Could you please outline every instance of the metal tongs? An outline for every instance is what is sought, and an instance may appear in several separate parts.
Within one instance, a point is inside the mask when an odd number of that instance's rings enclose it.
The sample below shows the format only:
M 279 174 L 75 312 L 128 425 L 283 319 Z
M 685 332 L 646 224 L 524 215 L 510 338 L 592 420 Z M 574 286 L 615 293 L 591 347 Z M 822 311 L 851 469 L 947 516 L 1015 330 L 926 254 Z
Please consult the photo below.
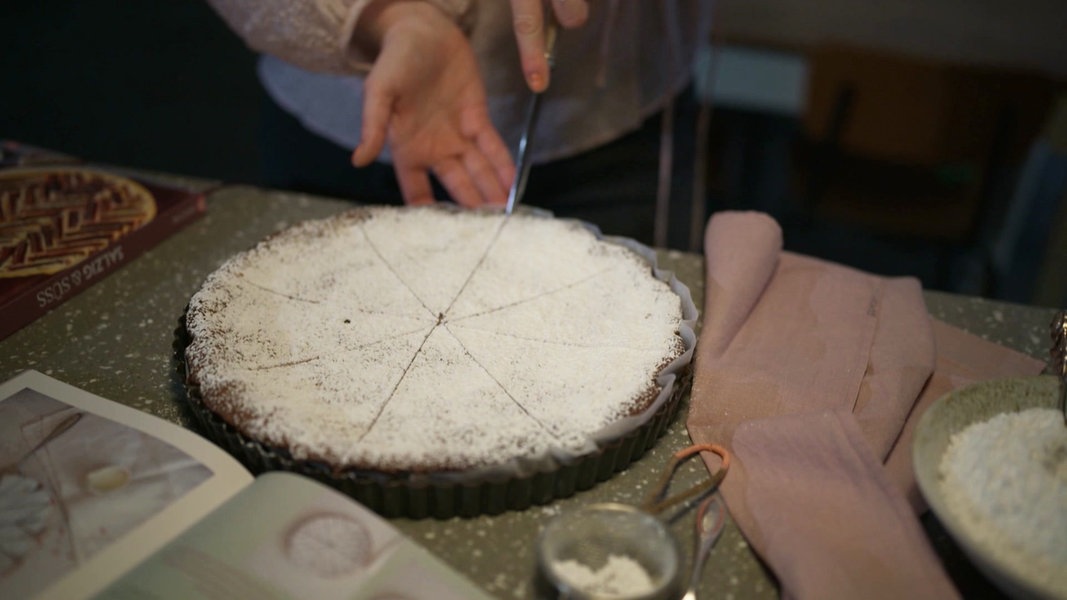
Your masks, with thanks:
M 652 490 L 641 508 L 648 513 L 655 514 L 663 512 L 666 508 L 705 494 L 710 494 L 701 501 L 697 509 L 695 529 L 696 534 L 692 561 L 684 595 L 681 600 L 696 600 L 697 589 L 701 581 L 704 564 L 709 554 L 725 527 L 727 510 L 718 492 L 718 488 L 728 471 L 732 455 L 724 448 L 716 444 L 698 444 L 683 449 L 674 454 L 665 469 L 661 478 Z M 718 455 L 722 461 L 719 469 L 702 482 L 680 493 L 665 498 L 672 477 L 680 465 L 691 457 L 697 456 L 702 452 L 709 452 Z
M 1052 344 L 1050 352 L 1051 358 L 1050 368 L 1053 374 L 1059 378 L 1059 402 L 1060 408 L 1064 415 L 1064 422 L 1067 426 L 1067 311 L 1060 311 L 1054 318 L 1050 327 L 1050 332 Z
M 521 199 L 524 193 L 531 166 L 531 162 L 528 153 L 529 139 L 539 112 L 541 98 L 545 91 L 533 95 L 528 105 L 524 129 L 518 146 L 516 164 L 516 175 L 510 188 L 505 211 L 505 215 L 510 215 Z M 546 16 L 546 28 L 545 55 L 550 72 L 555 66 L 555 45 L 558 27 L 554 17 Z

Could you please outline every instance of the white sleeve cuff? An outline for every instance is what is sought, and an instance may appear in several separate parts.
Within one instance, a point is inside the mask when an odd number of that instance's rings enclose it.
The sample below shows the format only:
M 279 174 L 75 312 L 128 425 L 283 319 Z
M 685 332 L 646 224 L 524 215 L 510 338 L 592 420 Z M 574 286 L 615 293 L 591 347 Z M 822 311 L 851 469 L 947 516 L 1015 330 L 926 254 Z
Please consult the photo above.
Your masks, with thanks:
M 342 55 L 350 66 L 362 72 L 369 71 L 374 59 L 358 48 L 352 41 L 361 16 L 367 7 L 378 0 L 315 0 L 321 10 L 329 19 L 336 19 L 341 22 L 338 41 Z M 473 0 L 420 0 L 435 6 L 454 21 L 465 32 L 469 34 Z

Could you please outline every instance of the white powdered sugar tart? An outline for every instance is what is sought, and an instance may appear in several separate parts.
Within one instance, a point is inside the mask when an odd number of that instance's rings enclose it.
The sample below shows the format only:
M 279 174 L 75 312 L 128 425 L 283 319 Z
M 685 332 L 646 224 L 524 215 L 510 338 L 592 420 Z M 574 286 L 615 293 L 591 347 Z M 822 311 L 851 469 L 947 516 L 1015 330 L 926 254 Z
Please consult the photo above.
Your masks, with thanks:
M 371 207 L 357 208 L 327 219 L 300 223 L 271 236 L 223 264 L 191 299 L 185 318 L 184 366 L 194 406 L 202 406 L 227 438 L 239 437 L 245 452 L 251 443 L 267 466 L 311 471 L 321 479 L 350 482 L 354 496 L 381 512 L 429 512 L 449 517 L 448 507 L 383 507 L 377 488 L 361 499 L 358 482 L 398 484 L 405 489 L 541 478 L 548 487 L 504 508 L 564 494 L 587 485 L 544 477 L 636 436 L 626 453 L 638 455 L 651 443 L 645 430 L 680 393 L 693 351 L 696 311 L 685 285 L 655 267 L 654 253 L 630 240 L 605 238 L 589 225 L 527 210 L 513 215 L 435 207 Z M 418 504 L 445 504 L 440 488 Z M 484 512 L 485 506 L 462 511 Z

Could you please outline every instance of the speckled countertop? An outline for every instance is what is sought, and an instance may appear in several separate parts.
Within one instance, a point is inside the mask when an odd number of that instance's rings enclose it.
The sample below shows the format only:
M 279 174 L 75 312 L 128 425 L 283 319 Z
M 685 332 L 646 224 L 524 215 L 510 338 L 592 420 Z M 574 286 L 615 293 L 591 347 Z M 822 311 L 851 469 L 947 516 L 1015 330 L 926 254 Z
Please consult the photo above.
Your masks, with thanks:
M 187 302 L 205 277 L 231 255 L 248 247 L 266 235 L 296 221 L 326 216 L 352 206 L 347 202 L 230 185 L 209 193 L 207 214 L 166 241 L 0 343 L 0 378 L 7 379 L 26 369 L 34 369 L 91 392 L 187 426 L 192 426 L 182 407 L 184 389 L 171 356 L 175 327 Z M 495 516 L 444 520 L 393 519 L 395 526 L 499 598 L 526 598 L 532 596 L 533 550 L 538 532 L 548 519 L 559 512 L 602 500 L 639 504 L 672 452 L 691 444 L 681 415 L 654 448 L 623 472 L 585 492 L 547 505 Z M 1021 306 L 928 291 L 926 298 L 932 316 L 1036 357 L 1046 357 L 1051 309 Z M 778 589 L 731 522 L 707 563 L 700 598 L 746 598 L 777 597 Z M 703 261 L 699 255 L 660 251 L 659 261 L 689 286 L 698 307 L 703 303 Z M 706 473 L 700 461 L 692 461 L 681 468 L 673 484 L 679 487 L 693 484 Z M 687 551 L 692 545 L 692 513 L 688 513 L 671 524 Z M 172 178 L 170 182 L 207 188 L 211 183 Z

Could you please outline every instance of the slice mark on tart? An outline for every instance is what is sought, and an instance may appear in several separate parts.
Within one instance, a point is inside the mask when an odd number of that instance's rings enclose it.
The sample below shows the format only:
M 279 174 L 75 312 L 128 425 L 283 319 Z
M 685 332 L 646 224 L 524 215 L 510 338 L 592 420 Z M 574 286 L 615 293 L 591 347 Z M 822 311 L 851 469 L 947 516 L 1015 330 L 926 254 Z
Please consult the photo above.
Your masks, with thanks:
M 604 251 L 597 244 L 603 245 L 589 229 L 577 223 L 563 223 L 548 219 L 527 218 L 512 226 L 511 220 L 505 220 L 491 252 L 487 253 L 477 272 L 471 273 L 470 282 L 453 304 L 450 315 L 453 319 L 510 305 L 554 290 L 562 286 L 581 281 L 606 269 L 617 268 L 613 262 L 604 258 Z M 627 250 L 620 248 L 624 256 Z M 552 243 L 556 240 L 566 243 Z
M 409 469 L 415 464 L 426 470 L 458 470 L 490 466 L 503 458 L 541 453 L 558 444 L 554 436 L 511 398 L 488 373 L 472 360 L 457 340 L 442 327 L 434 329 L 374 425 L 361 440 L 358 461 L 375 464 L 384 469 Z
M 298 303 L 313 305 L 329 305 L 329 310 L 334 311 L 339 302 L 343 305 L 345 311 L 368 315 L 414 319 L 418 319 L 424 322 L 432 320 L 432 316 L 428 312 L 405 310 L 402 305 L 398 311 L 398 302 L 392 303 L 385 309 L 370 308 L 363 306 L 356 290 L 345 300 L 341 300 L 344 296 L 340 294 L 335 298 L 326 298 L 320 299 L 299 297 L 280 290 L 267 287 L 254 281 L 249 281 L 245 279 L 244 284 L 257 288 L 267 294 L 277 296 Z
M 408 211 L 375 211 L 372 217 L 361 221 L 359 225 L 374 252 L 433 315 L 440 315 L 446 312 L 479 264 L 483 261 L 498 232 L 499 219 L 472 213 L 469 218 L 453 219 L 442 229 L 440 208 Z
M 484 265 L 490 254 L 496 246 L 502 231 L 509 221 L 508 219 L 503 219 L 495 228 L 494 235 L 490 240 L 478 262 L 476 263 L 451 301 L 446 309 L 441 315 L 442 320 L 449 318 L 452 314 L 454 305 L 462 297 L 474 278 L 478 274 L 484 269 Z
M 419 345 L 411 355 L 410 360 L 405 364 L 401 373 L 394 385 L 384 399 L 378 406 L 372 418 L 367 421 L 363 421 L 367 424 L 355 435 L 360 443 L 365 437 L 374 427 L 384 412 L 389 403 L 395 396 L 399 387 L 403 382 L 415 362 L 422 352 L 426 343 L 429 338 L 437 328 L 437 323 L 435 326 L 426 331 Z
M 246 277 L 245 283 L 250 286 L 254 287 L 270 295 L 276 295 L 289 300 L 300 303 L 319 304 L 320 300 L 302 298 L 289 293 L 262 285 L 254 281 L 249 281 Z
M 201 374 L 199 384 L 205 403 L 223 415 L 237 416 L 230 423 L 250 437 L 272 446 L 287 448 L 295 459 L 323 460 L 332 464 L 346 464 L 347 457 L 355 453 L 356 439 L 352 427 L 371 421 L 392 394 L 404 373 L 405 368 L 429 333 L 424 330 L 407 334 L 384 343 L 363 347 L 346 354 L 330 354 L 304 364 L 284 366 L 261 370 L 235 368 L 231 365 L 215 373 Z
M 379 411 L 359 437 L 359 442 L 364 442 L 382 418 L 388 408 L 391 401 L 397 396 L 412 395 L 411 390 L 401 390 L 400 386 L 409 380 L 409 373 L 413 380 L 423 376 L 417 369 L 431 369 L 442 364 L 449 366 L 447 377 L 453 377 L 457 373 L 464 373 L 472 379 L 464 379 L 460 384 L 460 389 L 467 398 L 472 381 L 478 381 L 474 384 L 480 391 L 473 395 L 488 397 L 492 396 L 501 401 L 506 398 L 532 421 L 532 427 L 541 429 L 553 436 L 552 429 L 539 421 L 535 414 L 530 413 L 508 390 L 508 386 L 500 381 L 466 349 L 459 337 L 452 333 L 442 315 L 436 326 L 430 330 L 423 342 L 412 356 L 412 360 L 404 370 L 394 389 L 384 401 Z M 459 430 L 445 431 L 442 438 L 464 440 L 468 435 L 465 426 Z M 496 387 L 498 393 L 494 395 L 489 390 L 492 386 L 489 381 L 483 381 L 477 370 L 486 376 Z M 444 342 L 440 340 L 440 335 L 448 335 L 448 341 Z M 432 357 L 449 357 L 451 360 L 436 360 Z M 435 379 L 440 380 L 445 379 L 438 373 Z M 434 422 L 439 426 L 444 422 Z M 472 368 L 476 374 L 471 375 Z
M 536 301 L 544 297 L 554 295 L 571 288 L 585 284 L 595 279 L 601 273 L 594 273 L 576 281 L 564 283 L 554 288 L 536 292 L 532 292 L 527 296 L 520 297 L 514 300 L 501 300 L 502 304 L 496 304 L 487 307 L 477 312 L 461 314 L 450 314 L 448 320 L 453 323 L 495 313 L 506 310 L 509 308 Z
M 654 350 L 622 347 L 582 346 L 560 342 L 522 340 L 505 333 L 458 328 L 451 329 L 476 362 L 489 372 L 524 410 L 549 430 L 561 445 L 572 451 L 584 451 L 592 448 L 591 433 L 599 431 L 614 422 L 639 411 L 659 390 L 652 384 L 658 371 L 657 361 L 662 354 Z M 645 390 L 632 398 L 630 402 L 607 405 L 583 400 L 606 394 L 626 397 L 628 390 Z M 542 373 L 552 373 L 552 378 L 545 378 Z M 558 350 L 565 345 L 564 352 Z
M 382 314 L 420 318 L 432 323 L 438 315 L 426 306 L 381 256 L 360 227 L 351 227 L 345 230 L 308 224 L 298 228 L 309 233 L 308 239 L 290 234 L 279 234 L 249 252 L 245 259 L 230 268 L 226 275 L 250 282 L 266 290 L 298 300 L 334 306 L 338 303 L 372 314 Z M 257 254 L 271 255 L 271 261 L 257 261 Z M 326 257 L 321 260 L 308 259 L 317 256 Z M 378 282 L 369 287 L 366 282 Z
M 376 314 L 371 318 L 358 318 L 365 310 L 349 299 L 331 303 L 297 302 L 237 279 L 226 287 L 218 288 L 211 298 L 194 297 L 189 306 L 187 326 L 194 339 L 190 347 L 196 349 L 192 359 L 200 363 L 215 363 L 211 369 L 223 369 L 226 364 L 240 368 L 257 368 L 300 363 L 382 342 L 409 332 L 424 331 L 435 322 L 424 313 L 417 317 Z M 207 344 L 201 340 L 205 335 L 222 336 L 230 342 L 226 344 Z M 203 314 L 213 315 L 214 325 L 200 325 Z
M 353 346 L 349 346 L 338 348 L 338 353 L 347 354 L 359 350 L 367 350 L 374 346 L 393 341 L 407 336 L 413 334 L 430 331 L 429 329 L 422 327 L 409 331 L 403 331 L 392 334 L 384 338 L 371 341 Z M 250 369 L 254 371 L 260 371 L 295 366 L 325 359 L 336 355 L 336 353 L 324 353 L 306 357 L 294 359 L 289 361 L 278 363 L 257 365 Z
M 681 342 L 677 334 L 677 319 L 669 317 L 671 309 L 678 311 L 678 297 L 667 288 L 617 297 L 598 296 L 596 291 L 603 288 L 614 289 L 615 284 L 631 275 L 622 269 L 604 270 L 596 276 L 574 285 L 491 311 L 454 319 L 449 323 L 457 327 L 494 332 L 522 339 L 606 348 L 615 347 L 650 350 L 667 355 Z M 601 299 L 599 303 L 590 303 L 590 297 Z M 637 323 L 646 326 L 634 328 Z

